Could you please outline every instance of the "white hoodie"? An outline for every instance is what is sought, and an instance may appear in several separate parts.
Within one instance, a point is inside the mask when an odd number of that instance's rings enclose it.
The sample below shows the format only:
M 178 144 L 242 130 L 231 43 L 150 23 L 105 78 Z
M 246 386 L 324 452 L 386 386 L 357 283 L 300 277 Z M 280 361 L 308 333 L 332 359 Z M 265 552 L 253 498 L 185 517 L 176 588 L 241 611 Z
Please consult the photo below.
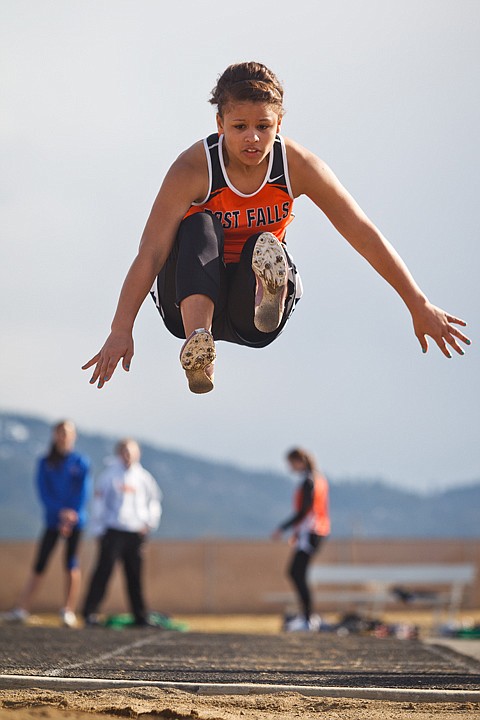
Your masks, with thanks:
M 161 491 L 152 475 L 138 462 L 127 468 L 120 459 L 115 458 L 99 476 L 93 502 L 91 530 L 94 535 L 102 535 L 109 528 L 131 532 L 146 532 L 157 529 L 161 515 Z

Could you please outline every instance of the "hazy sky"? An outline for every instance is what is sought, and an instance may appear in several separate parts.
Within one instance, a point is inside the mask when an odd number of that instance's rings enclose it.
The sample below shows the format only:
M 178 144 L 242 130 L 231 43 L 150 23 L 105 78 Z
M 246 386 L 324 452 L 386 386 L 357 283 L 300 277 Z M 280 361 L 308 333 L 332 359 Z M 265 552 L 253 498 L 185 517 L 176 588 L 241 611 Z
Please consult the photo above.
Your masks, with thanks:
M 143 0 L 3 0 L 0 6 L 1 88 L 0 138 L 2 158 L 1 243 L 2 409 L 30 412 L 54 419 L 68 414 L 82 429 L 133 435 L 159 445 L 253 467 L 282 468 L 284 450 L 297 443 L 312 449 L 331 476 L 379 476 L 404 485 L 432 488 L 480 478 L 479 425 L 479 168 L 480 4 L 475 0 L 351 0 L 261 3 Z M 303 276 L 305 295 L 280 339 L 262 352 L 219 343 L 215 391 L 206 397 L 189 394 L 178 360 L 180 342 L 167 333 L 149 298 L 141 309 L 135 331 L 136 353 L 129 376 L 121 371 L 99 392 L 79 367 L 101 347 L 108 332 L 122 280 L 135 253 L 145 221 L 166 169 L 181 150 L 214 130 L 214 111 L 207 101 L 217 77 L 229 63 L 254 59 L 268 64 L 285 84 L 287 113 L 281 130 L 324 158 L 404 258 L 430 300 L 468 321 L 473 344 L 464 358 L 445 359 L 435 347 L 424 357 L 411 329 L 410 316 L 397 296 L 332 228 L 321 212 L 305 199 L 298 199 L 287 240 Z

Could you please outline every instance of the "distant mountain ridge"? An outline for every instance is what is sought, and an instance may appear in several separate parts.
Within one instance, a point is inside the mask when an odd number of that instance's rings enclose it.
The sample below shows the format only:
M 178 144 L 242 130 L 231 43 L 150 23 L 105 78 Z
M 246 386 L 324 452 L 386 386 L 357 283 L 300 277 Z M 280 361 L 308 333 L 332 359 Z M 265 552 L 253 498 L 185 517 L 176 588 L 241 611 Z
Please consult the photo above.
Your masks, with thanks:
M 164 511 L 158 536 L 166 538 L 194 538 L 201 537 L 256 538 L 267 537 L 274 528 L 291 513 L 293 486 L 288 477 L 279 473 L 249 470 L 163 449 L 142 441 L 142 463 L 160 483 L 164 497 Z M 480 482 L 426 496 L 396 488 L 378 480 L 361 479 L 337 482 L 329 477 L 333 537 L 480 537 Z M 51 424 L 42 419 L 21 414 L 0 412 L 0 539 L 28 539 L 36 537 L 42 525 L 40 508 L 33 485 L 37 458 L 45 452 L 50 440 Z M 102 469 L 105 457 L 111 456 L 116 438 L 101 434 L 90 434 L 80 431 L 76 448 L 90 457 L 95 475 Z

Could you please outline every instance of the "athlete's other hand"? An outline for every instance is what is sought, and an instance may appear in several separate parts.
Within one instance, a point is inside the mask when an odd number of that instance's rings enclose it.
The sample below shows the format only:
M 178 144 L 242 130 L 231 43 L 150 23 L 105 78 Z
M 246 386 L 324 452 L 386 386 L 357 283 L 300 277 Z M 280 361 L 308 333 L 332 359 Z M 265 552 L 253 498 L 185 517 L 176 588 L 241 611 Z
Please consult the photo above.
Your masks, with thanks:
M 123 358 L 122 362 L 122 366 L 125 371 L 129 371 L 132 358 L 134 354 L 134 343 L 131 333 L 125 332 L 112 331 L 106 341 L 101 350 L 82 367 L 83 371 L 95 365 L 92 376 L 90 380 L 90 384 L 94 384 L 98 381 L 98 388 L 101 389 L 105 383 L 111 379 L 119 361 Z
M 74 510 L 70 508 L 64 508 L 60 510 L 59 517 L 59 523 L 58 528 L 61 535 L 66 538 L 70 537 L 72 533 L 74 527 L 78 522 L 78 513 Z
M 412 317 L 415 334 L 421 345 L 423 352 L 426 353 L 428 349 L 428 344 L 427 335 L 431 337 L 436 343 L 444 355 L 448 358 L 452 357 L 450 347 L 454 349 L 459 355 L 465 355 L 464 350 L 461 346 L 458 341 L 459 340 L 467 345 L 471 344 L 470 339 L 461 332 L 455 325 L 466 326 L 466 322 L 450 314 L 426 301 L 412 311 Z

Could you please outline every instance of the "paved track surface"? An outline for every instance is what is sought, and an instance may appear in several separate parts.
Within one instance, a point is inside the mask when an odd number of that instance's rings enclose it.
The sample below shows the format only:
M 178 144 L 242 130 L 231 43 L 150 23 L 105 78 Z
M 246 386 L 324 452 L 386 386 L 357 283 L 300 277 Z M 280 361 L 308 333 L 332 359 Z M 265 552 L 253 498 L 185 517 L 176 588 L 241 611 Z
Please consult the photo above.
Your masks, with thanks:
M 323 634 L 251 635 L 183 633 L 147 629 L 131 629 L 120 631 L 93 629 L 78 631 L 56 628 L 39 628 L 19 626 L 2 626 L 0 630 L 0 670 L 3 688 L 8 686 L 8 676 L 42 676 L 46 678 L 74 678 L 182 683 L 217 683 L 221 685 L 239 683 L 262 685 L 370 687 L 473 691 L 480 690 L 480 661 L 447 648 L 413 641 L 354 636 L 344 637 Z

